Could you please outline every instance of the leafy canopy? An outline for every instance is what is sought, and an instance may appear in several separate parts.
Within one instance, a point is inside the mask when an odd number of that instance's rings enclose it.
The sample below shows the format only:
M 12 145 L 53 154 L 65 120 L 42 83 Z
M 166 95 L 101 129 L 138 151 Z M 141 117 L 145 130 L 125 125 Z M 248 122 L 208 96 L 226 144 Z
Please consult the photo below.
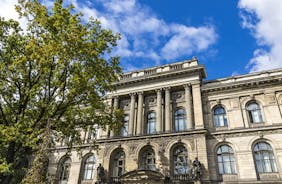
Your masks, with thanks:
M 87 22 L 82 22 L 82 14 L 76 14 L 72 5 L 65 8 L 62 0 L 55 0 L 52 9 L 48 9 L 37 0 L 20 0 L 16 8 L 19 14 L 27 19 L 27 27 L 24 32 L 17 21 L 0 19 L 0 148 L 0 181 L 12 182 L 11 178 L 21 178 L 28 164 L 28 157 L 34 153 L 42 141 L 42 134 L 46 129 L 48 122 L 51 122 L 51 132 L 56 132 L 58 137 L 72 137 L 72 141 L 80 143 L 80 129 L 87 129 L 89 125 L 97 124 L 104 128 L 107 124 L 113 126 L 118 120 L 107 108 L 104 102 L 106 92 L 113 90 L 111 83 L 117 80 L 117 74 L 121 72 L 118 62 L 118 57 L 111 57 L 111 49 L 116 46 L 119 35 L 102 28 L 98 20 L 91 19 Z

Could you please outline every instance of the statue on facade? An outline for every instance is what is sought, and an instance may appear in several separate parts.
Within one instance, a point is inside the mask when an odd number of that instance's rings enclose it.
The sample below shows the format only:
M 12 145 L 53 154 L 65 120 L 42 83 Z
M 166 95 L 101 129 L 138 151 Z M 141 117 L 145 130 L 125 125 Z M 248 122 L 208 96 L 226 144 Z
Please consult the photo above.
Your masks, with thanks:
M 202 175 L 202 165 L 198 159 L 197 157 L 196 157 L 192 164 L 191 175 L 193 180 L 196 181 L 200 180 L 200 178 Z
M 105 172 L 104 168 L 101 164 L 101 162 L 97 168 L 97 174 L 98 178 L 97 179 L 98 183 L 105 183 Z

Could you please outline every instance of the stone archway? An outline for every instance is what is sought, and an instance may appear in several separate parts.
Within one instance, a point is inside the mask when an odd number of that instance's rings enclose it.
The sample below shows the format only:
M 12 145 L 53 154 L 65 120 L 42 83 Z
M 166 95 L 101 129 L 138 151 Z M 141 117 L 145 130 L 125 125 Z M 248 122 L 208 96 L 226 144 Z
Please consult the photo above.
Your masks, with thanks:
M 156 184 L 160 184 L 164 183 L 164 178 L 165 178 L 163 174 L 157 171 L 147 170 L 135 170 L 125 173 L 124 175 L 120 176 L 120 180 L 122 184 Z

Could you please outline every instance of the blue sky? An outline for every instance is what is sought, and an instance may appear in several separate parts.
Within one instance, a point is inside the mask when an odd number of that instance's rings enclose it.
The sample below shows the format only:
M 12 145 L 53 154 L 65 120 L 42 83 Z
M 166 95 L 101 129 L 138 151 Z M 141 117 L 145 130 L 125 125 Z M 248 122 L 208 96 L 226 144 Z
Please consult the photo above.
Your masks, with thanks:
M 213 79 L 217 78 L 282 67 L 282 0 L 276 0 L 201 0 L 104 0 L 66 0 L 66 4 L 71 3 L 75 5 L 76 9 L 84 14 L 84 20 L 86 20 L 91 16 L 98 18 L 104 27 L 111 29 L 115 32 L 120 32 L 122 36 L 118 48 L 114 50 L 114 54 L 121 56 L 121 65 L 125 71 L 129 71 L 190 59 L 194 56 L 198 58 L 200 63 L 205 65 L 209 79 Z M 18 18 L 13 11 L 13 5 L 17 0 L 0 0 L 0 15 L 9 18 Z M 52 5 L 52 0 L 42 0 L 42 2 L 48 6 Z

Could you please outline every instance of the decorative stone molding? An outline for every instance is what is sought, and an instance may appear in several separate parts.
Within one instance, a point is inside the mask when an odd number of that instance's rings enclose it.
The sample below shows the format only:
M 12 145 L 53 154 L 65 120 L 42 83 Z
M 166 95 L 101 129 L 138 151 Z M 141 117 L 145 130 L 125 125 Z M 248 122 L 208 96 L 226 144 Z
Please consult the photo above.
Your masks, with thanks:
M 157 101 L 157 99 L 155 95 L 153 96 L 149 96 L 145 97 L 145 104 L 149 106 L 155 106 Z
M 184 97 L 184 93 L 186 92 L 182 91 L 176 91 L 178 92 L 173 92 L 172 95 L 172 100 L 175 102 L 181 102 L 185 100 Z
M 260 173 L 259 176 L 260 180 L 263 180 L 261 181 L 265 180 L 269 181 L 270 180 L 280 180 L 279 173 Z
M 223 182 L 233 182 L 238 180 L 238 175 L 236 174 L 222 174 L 220 178 Z
M 128 99 L 124 100 L 121 100 L 120 103 L 120 108 L 126 110 L 130 109 L 130 100 Z

